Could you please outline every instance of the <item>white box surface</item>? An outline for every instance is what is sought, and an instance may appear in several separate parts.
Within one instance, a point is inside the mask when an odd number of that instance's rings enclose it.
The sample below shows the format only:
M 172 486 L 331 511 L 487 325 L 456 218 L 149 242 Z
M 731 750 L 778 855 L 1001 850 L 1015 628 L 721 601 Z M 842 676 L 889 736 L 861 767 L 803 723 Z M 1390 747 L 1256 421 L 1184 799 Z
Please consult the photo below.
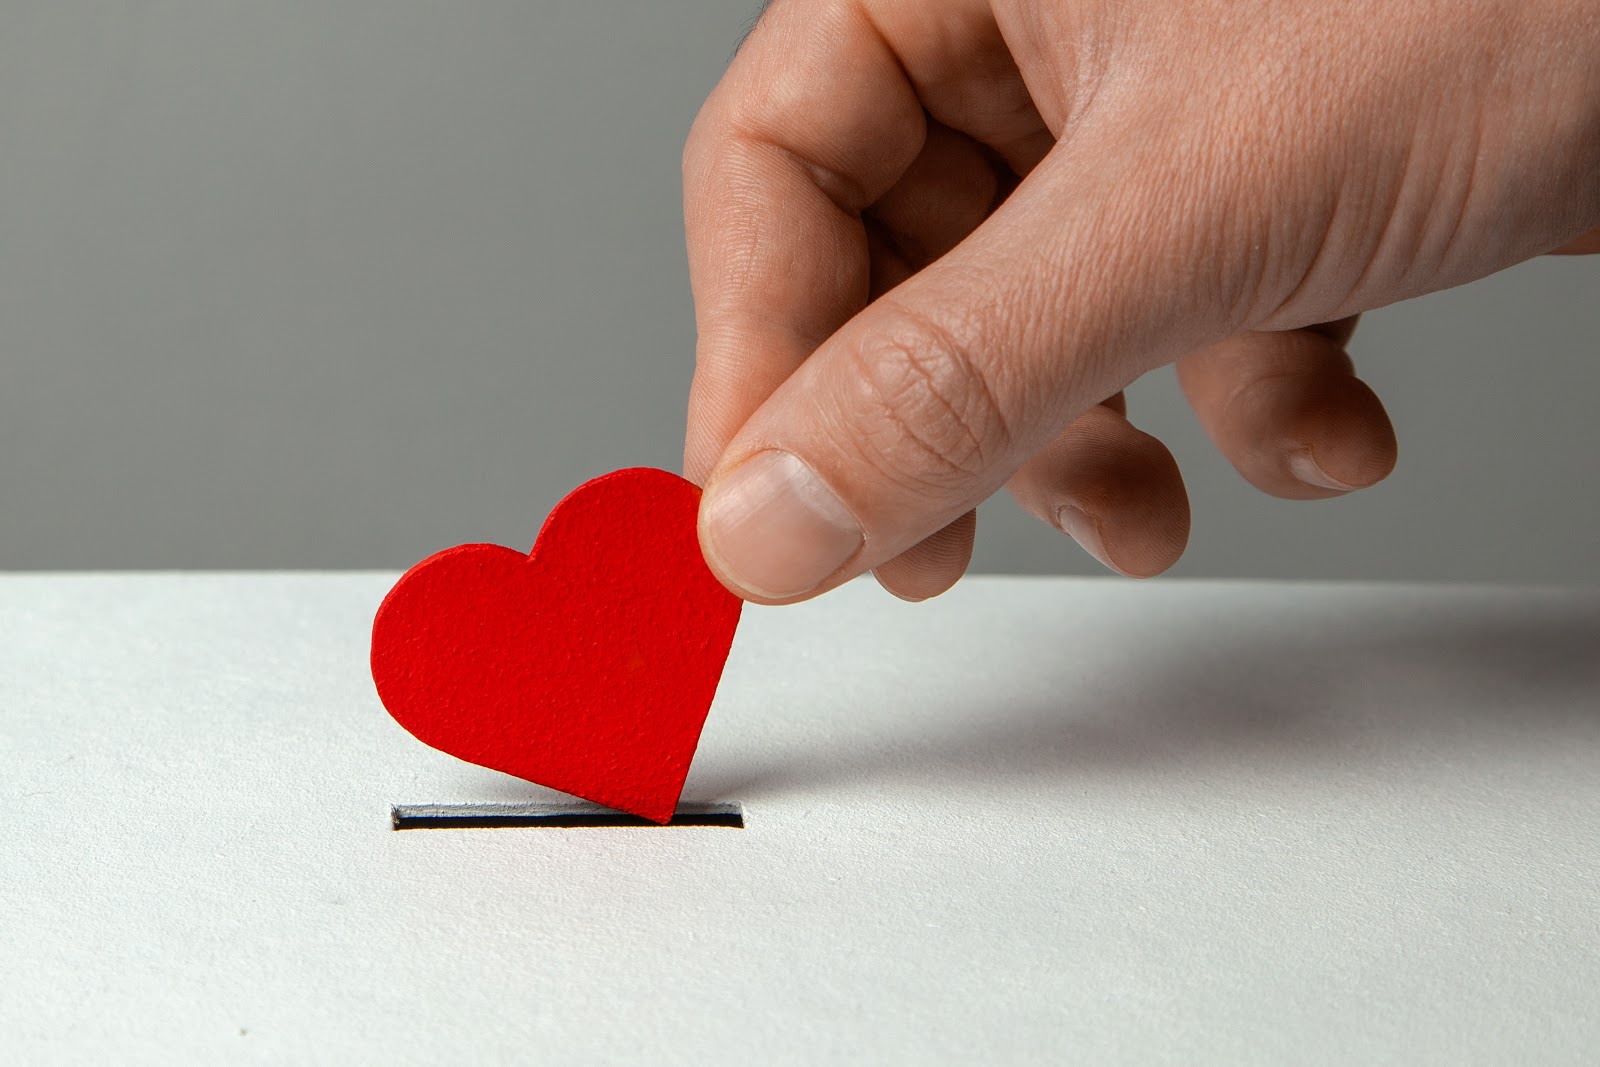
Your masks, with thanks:
M 973 578 L 931 603 L 907 606 L 860 582 L 803 607 L 747 610 L 684 799 L 743 803 L 747 828 L 390 830 L 390 804 L 554 799 L 553 794 L 424 748 L 386 717 L 366 673 L 368 625 L 393 575 L 0 576 L 0 756 L 7 817 L 0 835 L 0 1059 L 6 1062 L 671 1063 L 1600 1063 L 1600 592 Z

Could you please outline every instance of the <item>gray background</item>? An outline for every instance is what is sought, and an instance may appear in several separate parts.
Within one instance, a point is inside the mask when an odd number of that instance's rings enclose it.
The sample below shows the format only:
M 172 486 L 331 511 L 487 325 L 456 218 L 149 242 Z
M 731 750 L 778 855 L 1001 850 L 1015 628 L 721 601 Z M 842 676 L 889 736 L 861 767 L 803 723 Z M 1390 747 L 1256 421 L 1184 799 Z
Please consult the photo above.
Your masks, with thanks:
M 635 463 L 676 468 L 694 337 L 681 234 L 679 155 L 683 135 L 753 12 L 752 0 L 653 2 L 20 2 L 3 0 L 0 20 L 0 568 L 401 567 L 447 544 L 481 539 L 526 546 L 561 493 L 598 472 Z M 1260 498 L 1211 452 L 1164 373 L 1132 393 L 1136 419 L 1170 442 L 1191 484 L 1196 532 L 1179 574 L 1592 581 L 1600 576 L 1593 460 L 1600 452 L 1590 399 L 1600 388 L 1600 260 L 1540 260 L 1476 285 L 1368 316 L 1355 349 L 1365 375 L 1388 403 L 1401 437 L 1401 467 L 1387 484 L 1345 501 L 1297 505 Z M 982 570 L 1095 573 L 1097 564 L 1001 497 L 983 512 L 976 566 Z

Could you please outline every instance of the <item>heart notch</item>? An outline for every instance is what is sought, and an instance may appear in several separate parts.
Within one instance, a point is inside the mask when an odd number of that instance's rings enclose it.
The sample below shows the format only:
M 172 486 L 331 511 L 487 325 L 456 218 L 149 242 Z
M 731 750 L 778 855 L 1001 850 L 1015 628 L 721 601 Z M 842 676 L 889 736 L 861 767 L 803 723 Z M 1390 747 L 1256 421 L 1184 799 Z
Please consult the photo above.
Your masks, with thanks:
M 601 476 L 575 489 L 549 514 L 530 553 L 488 544 L 461 545 L 435 554 L 408 570 L 385 597 L 374 619 L 370 664 L 380 700 L 396 721 L 425 744 L 471 762 L 663 824 L 671 820 L 732 643 L 742 605 L 711 573 L 700 550 L 695 526 L 701 490 L 676 474 L 634 467 Z

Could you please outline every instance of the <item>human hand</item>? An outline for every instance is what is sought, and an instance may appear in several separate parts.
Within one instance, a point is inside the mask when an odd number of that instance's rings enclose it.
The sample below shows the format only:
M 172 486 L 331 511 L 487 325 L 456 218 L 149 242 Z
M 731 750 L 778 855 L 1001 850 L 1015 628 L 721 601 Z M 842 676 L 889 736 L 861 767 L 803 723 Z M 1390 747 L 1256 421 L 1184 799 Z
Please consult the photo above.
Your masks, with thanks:
M 952 585 L 971 558 L 975 506 L 1001 487 L 1123 574 L 1154 575 L 1176 560 L 1188 538 L 1188 501 L 1170 453 L 1126 421 L 1119 392 L 1142 373 L 1171 362 L 1203 426 L 1243 476 L 1265 491 L 1289 498 L 1331 497 L 1381 480 L 1395 463 L 1394 435 L 1378 398 L 1356 377 L 1344 348 L 1358 312 L 1469 281 L 1549 250 L 1600 250 L 1600 183 L 1600 13 L 1588 0 L 1306 0 L 1187 0 L 1134 6 L 1112 0 L 776 0 L 696 119 L 685 153 L 686 217 L 699 337 L 685 457 L 688 476 L 705 484 L 700 536 L 709 564 L 735 593 L 769 603 L 808 598 L 871 568 L 892 592 L 919 599 Z

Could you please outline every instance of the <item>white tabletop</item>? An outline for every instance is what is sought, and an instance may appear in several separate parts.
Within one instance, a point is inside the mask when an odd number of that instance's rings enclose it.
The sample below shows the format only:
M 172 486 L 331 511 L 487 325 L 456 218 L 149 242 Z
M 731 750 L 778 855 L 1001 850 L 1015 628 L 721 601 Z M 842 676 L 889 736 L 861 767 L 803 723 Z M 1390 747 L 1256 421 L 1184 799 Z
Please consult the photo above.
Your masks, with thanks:
M 684 799 L 743 803 L 747 827 L 391 830 L 391 804 L 553 799 L 553 794 L 424 748 L 379 707 L 366 667 L 369 619 L 393 575 L 0 576 L 0 900 L 0 1057 L 9 1062 L 593 1062 L 1594 1063 L 1600 1043 L 1600 593 L 1213 583 L 976 579 L 925 605 L 906 605 L 861 582 L 804 607 L 747 610 Z

